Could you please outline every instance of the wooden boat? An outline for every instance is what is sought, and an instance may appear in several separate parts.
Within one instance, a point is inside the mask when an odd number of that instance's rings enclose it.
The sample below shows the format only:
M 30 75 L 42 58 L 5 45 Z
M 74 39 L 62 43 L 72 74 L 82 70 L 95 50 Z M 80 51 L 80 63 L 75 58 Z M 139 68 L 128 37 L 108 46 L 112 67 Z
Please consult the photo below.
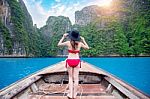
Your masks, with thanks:
M 1 90 L 0 91 L 0 99 L 67 99 L 68 83 L 68 75 L 65 67 L 65 62 L 63 61 L 43 69 L 21 80 L 16 82 L 5 88 Z M 75 99 L 149 99 L 150 97 L 144 94 L 135 88 L 119 79 L 111 74 L 86 62 L 82 62 L 82 67 L 79 74 L 79 84 L 77 98 Z

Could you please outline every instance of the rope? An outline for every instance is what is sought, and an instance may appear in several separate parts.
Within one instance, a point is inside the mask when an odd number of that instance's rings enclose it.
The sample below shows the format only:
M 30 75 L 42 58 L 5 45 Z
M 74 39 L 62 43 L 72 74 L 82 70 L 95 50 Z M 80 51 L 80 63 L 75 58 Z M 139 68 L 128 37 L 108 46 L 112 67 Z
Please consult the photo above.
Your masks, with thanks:
M 68 83 L 67 85 L 64 92 L 63 97 L 62 99 L 64 99 L 64 96 L 68 87 Z
M 39 97 L 39 99 L 40 99 L 44 96 L 48 94 L 54 94 L 64 92 L 63 97 L 64 98 L 65 93 L 68 87 L 68 84 L 65 88 L 65 91 L 64 89 L 59 91 L 51 92 L 46 92 L 45 90 L 41 90 L 44 94 Z M 51 87 L 55 88 L 55 85 L 54 87 L 55 84 L 52 84 L 45 87 L 49 89 Z M 63 84 L 63 82 L 65 78 L 65 74 L 60 85 L 61 87 Z M 65 73 L 67 76 L 67 69 Z M 43 85 L 44 85 L 44 84 L 43 83 Z
M 65 94 L 67 91 L 68 85 L 68 83 L 66 87 L 64 87 L 66 88 L 59 91 L 51 92 L 47 92 L 43 89 L 44 90 L 41 89 L 39 90 L 45 94 L 43 94 L 38 98 L 40 99 L 44 96 L 48 94 L 52 94 L 61 93 L 62 91 L 63 95 L 62 99 L 64 99 Z M 54 87 L 56 87 L 55 84 L 52 83 L 52 84 L 44 86 L 49 89 L 50 89 L 50 87 L 56 88 Z M 83 87 L 80 85 L 79 84 L 80 88 L 80 99 L 82 99 Z M 60 85 L 61 87 L 63 85 L 63 81 L 64 79 L 63 77 L 62 82 Z M 67 75 L 67 72 L 66 73 Z M 44 85 L 44 84 L 43 83 L 43 85 Z M 42 86 L 42 85 L 41 84 L 41 86 Z
M 80 95 L 80 99 L 82 98 L 83 89 L 81 85 L 80 86 L 81 91 Z
M 65 87 L 65 90 L 64 89 L 59 91 L 51 92 L 46 92 L 45 90 L 41 90 L 41 92 L 45 93 L 38 98 L 40 99 L 44 96 L 48 94 L 53 94 L 60 93 L 65 91 L 67 89 L 68 85 Z M 56 84 L 52 84 L 47 86 L 49 89 L 52 85 L 53 87 L 54 88 L 55 88 L 54 85 Z M 61 85 L 60 84 L 60 86 L 61 86 Z
M 65 88 L 65 89 L 59 91 L 51 92 L 46 92 L 45 90 L 41 90 L 41 92 L 45 93 L 38 98 L 40 99 L 44 96 L 48 94 L 52 94 L 61 93 L 62 91 L 63 95 L 62 99 L 64 99 L 65 93 L 67 92 L 68 84 L 67 85 Z M 80 85 L 79 84 L 80 88 L 80 99 L 82 99 L 83 87 Z M 46 86 L 49 88 L 52 86 L 54 87 L 54 84 Z M 60 86 L 61 86 L 61 85 L 60 84 Z

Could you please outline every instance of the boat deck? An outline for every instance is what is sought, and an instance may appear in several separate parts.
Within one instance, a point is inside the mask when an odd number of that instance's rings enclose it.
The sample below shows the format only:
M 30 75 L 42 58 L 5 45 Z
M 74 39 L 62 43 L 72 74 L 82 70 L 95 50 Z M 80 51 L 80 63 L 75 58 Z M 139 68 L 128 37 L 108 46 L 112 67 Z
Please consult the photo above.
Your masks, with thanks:
M 68 88 L 67 84 L 59 85 L 61 84 L 50 85 L 50 84 L 48 85 L 41 85 L 39 89 L 41 89 L 36 93 L 32 93 L 29 95 L 29 99 L 67 99 L 67 93 L 68 89 L 67 86 Z M 79 84 L 77 98 L 75 99 L 115 99 L 115 97 L 111 94 L 106 93 L 106 88 L 103 86 L 99 84 Z
M 43 95 L 45 96 L 41 95 L 34 95 L 32 98 L 32 96 L 28 99 L 68 99 L 68 97 L 66 96 L 62 97 L 64 96 L 53 96 Z M 76 99 L 118 99 L 113 96 L 81 96 L 83 97 L 77 96 Z
M 53 65 L 43 69 L 33 74 L 32 74 L 25 78 L 1 90 L 0 91 L 0 99 L 69 99 L 67 98 L 68 88 L 68 76 L 66 68 L 64 68 L 65 64 L 65 60 L 61 62 Z M 114 76 L 105 71 L 85 62 L 82 62 L 82 68 L 80 68 L 79 79 L 79 83 L 77 97 L 76 99 L 150 99 L 150 97 L 144 94 L 138 90 L 131 86 Z

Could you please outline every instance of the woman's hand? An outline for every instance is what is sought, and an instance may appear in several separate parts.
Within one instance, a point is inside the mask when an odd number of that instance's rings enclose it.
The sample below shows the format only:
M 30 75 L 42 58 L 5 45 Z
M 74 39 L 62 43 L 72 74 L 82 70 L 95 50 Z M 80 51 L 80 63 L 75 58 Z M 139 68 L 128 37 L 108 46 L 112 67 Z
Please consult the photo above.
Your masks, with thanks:
M 67 37 L 68 35 L 68 33 L 66 33 L 62 35 L 64 36 L 62 37 Z
M 68 33 L 67 33 L 63 34 L 63 35 L 59 42 L 57 46 L 68 46 L 68 41 L 64 42 L 63 41 L 65 38 L 66 37 L 68 36 Z M 70 42 L 69 41 L 69 43 L 70 43 Z
M 81 43 L 83 48 L 88 49 L 89 49 L 89 47 L 87 43 L 85 41 L 84 37 L 80 36 L 81 39 L 83 43 Z
M 81 40 L 84 40 L 84 37 L 80 36 Z

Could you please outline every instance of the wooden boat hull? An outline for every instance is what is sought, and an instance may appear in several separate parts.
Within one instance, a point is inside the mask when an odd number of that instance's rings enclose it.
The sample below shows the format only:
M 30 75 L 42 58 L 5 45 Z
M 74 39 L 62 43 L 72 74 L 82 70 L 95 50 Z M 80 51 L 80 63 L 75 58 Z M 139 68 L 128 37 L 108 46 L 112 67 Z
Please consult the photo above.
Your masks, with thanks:
M 13 84 L 1 90 L 0 91 L 0 99 L 67 99 L 68 83 L 68 74 L 65 67 L 65 61 L 58 63 L 43 69 Z M 78 90 L 77 99 L 126 99 L 149 99 L 150 97 L 144 94 L 135 88 L 119 79 L 111 74 L 86 62 L 82 62 L 82 68 L 80 69 L 79 78 L 79 85 Z

